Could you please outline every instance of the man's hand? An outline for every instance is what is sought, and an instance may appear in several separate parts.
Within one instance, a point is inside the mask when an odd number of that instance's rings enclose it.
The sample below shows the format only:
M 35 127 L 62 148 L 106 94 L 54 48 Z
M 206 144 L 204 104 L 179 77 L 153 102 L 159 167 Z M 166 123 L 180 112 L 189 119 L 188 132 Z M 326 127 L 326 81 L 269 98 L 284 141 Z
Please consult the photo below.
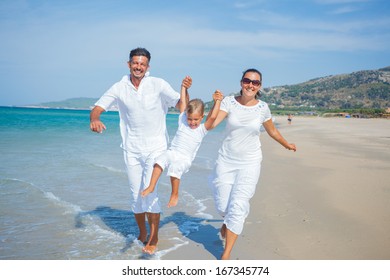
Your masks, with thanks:
M 187 89 L 189 89 L 191 87 L 192 83 L 192 78 L 190 76 L 186 76 L 183 80 L 182 82 L 182 86 L 186 88 Z
M 90 127 L 91 131 L 99 133 L 102 133 L 106 128 L 106 126 L 99 120 L 95 120 L 90 122 Z

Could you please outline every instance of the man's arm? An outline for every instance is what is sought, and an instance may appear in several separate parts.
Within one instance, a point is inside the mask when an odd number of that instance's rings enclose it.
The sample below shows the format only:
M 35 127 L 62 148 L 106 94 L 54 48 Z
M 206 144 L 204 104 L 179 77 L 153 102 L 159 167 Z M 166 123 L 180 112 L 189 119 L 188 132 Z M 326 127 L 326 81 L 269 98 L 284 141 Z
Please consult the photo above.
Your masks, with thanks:
M 105 111 L 102 107 L 98 106 L 95 106 L 92 110 L 90 114 L 90 129 L 95 132 L 100 133 L 102 133 L 106 128 L 106 126 L 100 120 L 100 115 Z

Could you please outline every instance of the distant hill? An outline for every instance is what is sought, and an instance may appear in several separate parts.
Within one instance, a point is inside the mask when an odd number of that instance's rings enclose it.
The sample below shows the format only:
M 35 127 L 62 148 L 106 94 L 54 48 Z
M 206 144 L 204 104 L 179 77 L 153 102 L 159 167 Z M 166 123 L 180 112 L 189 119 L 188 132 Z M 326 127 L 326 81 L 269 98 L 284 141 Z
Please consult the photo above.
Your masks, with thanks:
M 390 108 L 390 66 L 376 70 L 366 70 L 355 72 L 348 74 L 335 75 L 312 79 L 306 82 L 293 85 L 288 85 L 266 88 L 263 89 L 261 99 L 279 108 L 292 107 L 303 107 L 317 109 L 342 109 L 365 108 L 374 108 L 381 109 Z M 42 107 L 57 108 L 90 109 L 99 98 L 73 98 L 62 101 L 42 103 L 37 105 Z M 206 109 L 210 108 L 212 101 L 206 102 Z
M 265 88 L 262 99 L 268 103 L 280 107 L 308 107 L 326 109 L 341 109 L 364 108 L 375 108 L 382 109 L 390 107 L 390 66 L 376 70 L 367 70 L 355 72 L 350 74 L 334 75 L 310 80 L 306 82 L 294 85 L 288 85 L 269 88 Z
M 42 103 L 38 104 L 37 106 L 52 108 L 61 108 L 82 109 L 89 109 L 94 106 L 95 102 L 99 99 L 97 98 L 85 98 L 81 97 L 83 98 L 75 98 L 67 99 L 63 101 L 59 101 Z

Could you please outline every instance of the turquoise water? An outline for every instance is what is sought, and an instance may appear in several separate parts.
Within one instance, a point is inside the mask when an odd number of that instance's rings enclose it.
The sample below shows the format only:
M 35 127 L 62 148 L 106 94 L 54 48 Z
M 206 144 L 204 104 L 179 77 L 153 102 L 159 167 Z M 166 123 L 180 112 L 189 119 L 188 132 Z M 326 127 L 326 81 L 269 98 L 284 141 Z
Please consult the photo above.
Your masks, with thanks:
M 119 118 L 117 112 L 108 112 L 101 116 L 108 129 L 102 134 L 91 133 L 89 129 L 89 111 L 50 109 L 0 107 L 0 149 L 1 153 L 0 174 L 0 259 L 138 259 L 147 258 L 141 252 L 142 246 L 135 239 L 138 233 L 133 216 L 130 210 L 130 196 L 120 143 Z M 164 174 L 161 179 L 159 192 L 164 210 L 161 221 L 159 252 L 151 258 L 159 259 L 169 252 L 187 244 L 183 238 L 198 230 L 200 223 L 206 219 L 216 218 L 207 181 L 212 169 L 222 137 L 221 126 L 207 135 L 189 172 L 183 176 L 179 204 L 173 208 L 166 208 L 170 192 L 169 180 Z M 167 117 L 169 134 L 172 138 L 177 128 L 177 115 L 172 114 Z

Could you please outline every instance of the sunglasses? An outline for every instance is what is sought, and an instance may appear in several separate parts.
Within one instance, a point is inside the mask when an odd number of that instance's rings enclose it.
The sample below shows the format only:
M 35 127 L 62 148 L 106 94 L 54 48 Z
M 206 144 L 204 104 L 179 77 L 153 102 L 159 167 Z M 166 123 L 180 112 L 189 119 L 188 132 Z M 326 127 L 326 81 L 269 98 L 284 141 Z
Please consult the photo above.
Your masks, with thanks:
M 247 78 L 243 78 L 242 81 L 243 84 L 247 85 L 251 83 L 252 83 L 253 86 L 257 86 L 256 87 L 261 85 L 261 81 L 259 80 L 252 80 Z

